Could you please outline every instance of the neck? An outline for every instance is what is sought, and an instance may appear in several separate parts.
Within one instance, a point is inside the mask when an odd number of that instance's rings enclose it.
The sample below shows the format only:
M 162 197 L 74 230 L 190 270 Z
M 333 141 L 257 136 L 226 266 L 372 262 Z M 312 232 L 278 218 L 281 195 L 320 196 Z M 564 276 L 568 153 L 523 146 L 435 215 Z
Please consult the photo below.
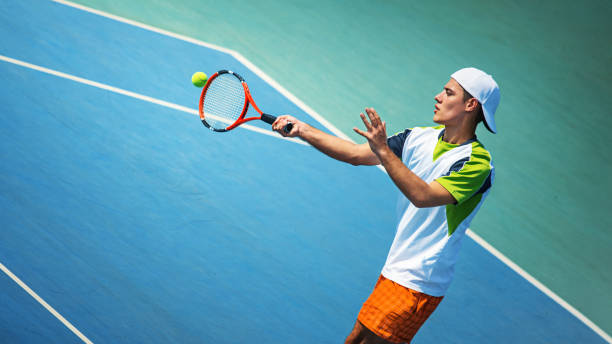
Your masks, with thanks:
M 468 129 L 460 127 L 446 126 L 444 134 L 442 140 L 448 143 L 453 144 L 461 144 L 475 137 L 475 129 Z

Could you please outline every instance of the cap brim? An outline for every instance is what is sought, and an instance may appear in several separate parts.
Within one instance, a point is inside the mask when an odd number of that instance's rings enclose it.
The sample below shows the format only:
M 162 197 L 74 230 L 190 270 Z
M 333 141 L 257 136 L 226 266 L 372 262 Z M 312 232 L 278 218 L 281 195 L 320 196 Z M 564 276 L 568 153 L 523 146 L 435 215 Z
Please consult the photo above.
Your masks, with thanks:
M 497 134 L 496 126 L 494 118 L 495 117 L 491 115 L 490 111 L 483 106 L 484 120 L 485 127 L 491 132 L 495 134 L 496 132 Z

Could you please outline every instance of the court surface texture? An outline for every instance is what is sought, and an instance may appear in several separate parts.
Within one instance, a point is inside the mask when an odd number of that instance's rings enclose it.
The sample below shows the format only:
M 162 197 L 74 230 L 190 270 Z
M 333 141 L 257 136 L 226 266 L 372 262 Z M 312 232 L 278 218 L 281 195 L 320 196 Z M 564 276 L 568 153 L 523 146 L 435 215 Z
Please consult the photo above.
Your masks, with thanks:
M 220 135 L 204 128 L 195 113 L 199 91 L 188 82 L 193 71 L 235 70 L 248 81 L 253 97 L 264 111 L 292 114 L 331 133 L 343 135 L 241 55 L 222 48 L 158 32 L 75 7 L 48 1 L 39 0 L 24 2 L 3 2 L 0 6 L 0 113 L 1 119 L 0 212 L 0 341 L 10 343 L 246 343 L 341 343 L 351 329 L 360 308 L 374 286 L 394 234 L 396 188 L 379 167 L 355 167 L 326 158 L 309 145 L 275 136 L 263 122 Z M 473 232 L 465 238 L 454 282 L 440 306 L 412 342 L 416 343 L 606 343 L 610 338 L 581 314 L 571 311 L 522 275 Z

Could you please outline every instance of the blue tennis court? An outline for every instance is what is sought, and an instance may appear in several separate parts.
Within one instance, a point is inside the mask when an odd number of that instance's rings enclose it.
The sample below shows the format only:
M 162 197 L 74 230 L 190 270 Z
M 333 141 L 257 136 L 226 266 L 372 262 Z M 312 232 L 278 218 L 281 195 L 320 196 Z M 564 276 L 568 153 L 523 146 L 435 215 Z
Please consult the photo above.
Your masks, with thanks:
M 155 32 L 69 6 L 48 1 L 2 3 L 0 12 L 1 144 L 0 189 L 0 260 L 4 273 L 0 274 L 0 339 L 4 342 L 27 343 L 170 343 L 342 343 L 377 278 L 394 234 L 396 187 L 378 167 L 353 167 L 324 157 L 312 147 L 258 131 L 269 131 L 264 122 L 221 135 L 205 130 L 195 113 L 199 91 L 188 82 L 193 71 L 235 70 L 246 79 L 259 106 L 277 114 L 290 113 L 321 128 L 325 126 L 269 83 L 264 75 L 230 53 Z M 415 338 L 414 343 L 604 343 L 608 341 L 472 239 L 466 238 L 453 285 L 443 302 Z

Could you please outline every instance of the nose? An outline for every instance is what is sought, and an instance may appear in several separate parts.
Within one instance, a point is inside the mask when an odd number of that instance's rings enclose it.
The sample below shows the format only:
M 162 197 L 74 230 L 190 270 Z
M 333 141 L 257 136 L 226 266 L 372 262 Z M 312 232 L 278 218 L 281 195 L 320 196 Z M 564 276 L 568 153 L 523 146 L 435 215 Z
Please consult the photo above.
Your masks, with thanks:
M 436 102 L 440 103 L 441 101 L 441 97 L 443 92 L 441 92 L 437 94 L 434 98 Z

